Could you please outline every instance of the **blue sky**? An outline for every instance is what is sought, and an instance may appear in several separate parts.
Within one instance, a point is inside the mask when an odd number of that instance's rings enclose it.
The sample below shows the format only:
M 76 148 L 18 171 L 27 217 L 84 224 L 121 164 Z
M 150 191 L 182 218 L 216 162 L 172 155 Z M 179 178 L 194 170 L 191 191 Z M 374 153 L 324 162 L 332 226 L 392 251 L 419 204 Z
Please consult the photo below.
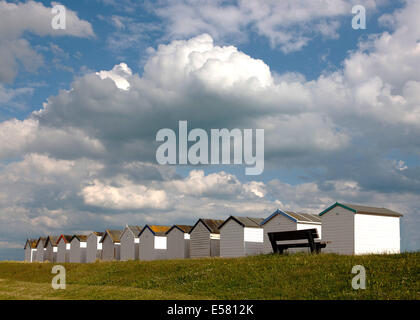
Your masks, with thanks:
M 277 208 L 316 213 L 337 200 L 386 207 L 402 213 L 402 249 L 418 250 L 420 171 L 420 84 L 419 23 L 417 18 L 420 8 L 416 1 L 354 1 L 338 0 L 326 6 L 326 1 L 200 1 L 89 1 L 61 1 L 67 10 L 65 30 L 51 29 L 51 2 L 0 1 L 0 147 L 0 249 L 8 253 L 0 255 L 15 258 L 26 237 L 49 233 L 74 233 L 150 222 L 163 224 L 192 223 L 198 218 L 196 207 L 204 217 L 222 218 L 232 214 L 266 217 Z M 261 176 L 245 176 L 243 166 L 159 166 L 154 158 L 156 131 L 164 127 L 176 128 L 179 120 L 188 120 L 193 128 L 265 128 L 265 170 Z M 353 30 L 351 9 L 354 4 L 365 5 L 367 17 L 366 30 Z M 129 83 L 128 91 L 121 88 L 121 80 Z

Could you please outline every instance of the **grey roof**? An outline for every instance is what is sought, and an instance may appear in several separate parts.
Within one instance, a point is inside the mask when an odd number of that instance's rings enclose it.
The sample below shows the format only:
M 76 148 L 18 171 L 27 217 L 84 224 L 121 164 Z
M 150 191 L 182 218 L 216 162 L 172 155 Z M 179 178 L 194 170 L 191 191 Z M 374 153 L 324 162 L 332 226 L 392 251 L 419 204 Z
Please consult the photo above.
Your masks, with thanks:
M 122 232 L 123 231 L 119 230 L 106 229 L 106 230 L 103 235 L 100 241 L 102 243 L 107 235 L 110 237 L 114 244 L 115 243 L 120 243 L 120 239 Z
M 314 214 L 304 213 L 299 213 L 291 211 L 283 211 L 279 209 L 277 209 L 277 210 L 262 222 L 261 225 L 265 224 L 277 215 L 282 215 L 297 223 L 306 223 L 317 224 L 321 224 L 321 220 L 318 215 Z
M 242 226 L 244 227 L 248 227 L 261 228 L 261 223 L 265 220 L 262 218 L 245 217 L 235 216 L 231 216 L 221 224 L 218 228 L 219 229 L 223 228 L 222 227 L 227 221 L 232 220 L 236 221 L 238 223 Z
M 343 205 L 350 207 L 356 210 L 358 214 L 376 214 L 380 215 L 399 216 L 403 216 L 403 215 L 399 213 L 386 208 L 373 207 L 369 206 L 350 204 L 344 204 L 343 202 Z
M 290 211 L 285 211 L 286 213 L 294 218 L 299 222 L 308 222 L 312 223 L 313 222 L 317 223 L 321 223 L 321 220 L 317 214 L 301 213 L 300 211 L 299 213 Z
M 130 230 L 135 237 L 138 237 L 139 233 L 142 231 L 143 227 L 141 226 L 127 225 L 125 229 L 124 230 L 128 229 L 129 230 Z
M 339 206 L 358 214 L 376 215 L 389 216 L 398 217 L 402 217 L 403 215 L 399 213 L 386 208 L 380 207 L 376 207 L 361 205 L 352 204 L 344 203 L 340 203 L 336 202 L 336 203 L 326 209 L 319 214 L 319 216 L 320 216 L 334 208 L 334 207 Z
M 202 222 L 207 229 L 208 229 L 210 233 L 219 234 L 220 232 L 218 228 L 224 221 L 225 220 L 206 219 L 199 219 L 190 231 L 189 233 L 191 233 L 196 226 L 197 226 L 199 222 Z
M 178 229 L 182 232 L 185 233 L 189 233 L 191 230 L 193 226 L 185 225 L 174 225 L 165 233 L 167 234 L 173 230 L 174 228 Z
M 98 232 L 94 231 L 90 233 L 89 236 L 93 234 L 97 236 L 98 236 L 102 237 L 104 234 L 104 232 Z

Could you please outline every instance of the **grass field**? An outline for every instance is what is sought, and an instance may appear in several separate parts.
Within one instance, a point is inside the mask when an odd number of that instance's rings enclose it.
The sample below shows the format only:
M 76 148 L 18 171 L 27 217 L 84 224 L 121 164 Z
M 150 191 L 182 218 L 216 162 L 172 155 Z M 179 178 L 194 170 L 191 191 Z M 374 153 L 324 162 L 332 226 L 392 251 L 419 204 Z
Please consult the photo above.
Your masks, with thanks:
M 51 281 L 54 276 L 51 272 L 52 264 L 42 263 L 0 262 L 0 299 L 420 299 L 420 252 L 392 255 L 341 256 L 329 254 L 311 255 L 297 254 L 288 256 L 268 255 L 230 259 L 216 258 L 141 262 L 137 261 L 121 262 L 99 262 L 92 264 L 65 264 L 67 279 L 67 288 L 63 290 L 52 290 Z M 351 272 L 353 265 L 363 265 L 366 270 L 366 290 L 353 290 L 351 284 L 351 279 L 355 276 Z

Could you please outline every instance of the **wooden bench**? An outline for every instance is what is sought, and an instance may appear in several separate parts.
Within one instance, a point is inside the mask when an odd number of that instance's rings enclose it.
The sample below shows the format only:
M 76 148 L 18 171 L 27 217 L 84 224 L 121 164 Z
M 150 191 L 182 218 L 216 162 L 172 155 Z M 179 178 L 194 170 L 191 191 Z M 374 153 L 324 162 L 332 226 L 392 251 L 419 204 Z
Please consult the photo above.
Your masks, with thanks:
M 283 254 L 283 251 L 289 248 L 309 247 L 312 253 L 320 253 L 321 249 L 326 247 L 327 242 L 315 242 L 315 239 L 319 238 L 318 234 L 317 229 L 309 229 L 293 231 L 275 232 L 268 232 L 268 236 L 272 246 L 274 253 L 278 253 Z M 295 240 L 307 240 L 307 243 L 295 243 L 281 244 L 277 244 L 278 241 L 293 241 Z

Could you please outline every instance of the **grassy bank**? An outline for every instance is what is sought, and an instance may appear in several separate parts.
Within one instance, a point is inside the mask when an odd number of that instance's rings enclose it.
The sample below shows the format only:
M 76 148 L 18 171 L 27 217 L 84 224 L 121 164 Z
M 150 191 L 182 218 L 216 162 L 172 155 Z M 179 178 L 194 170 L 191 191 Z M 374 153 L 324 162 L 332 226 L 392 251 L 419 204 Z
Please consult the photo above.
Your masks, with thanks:
M 328 254 L 312 255 L 293 255 L 287 256 L 269 255 L 230 259 L 216 258 L 141 262 L 137 261 L 121 262 L 99 262 L 92 264 L 64 264 L 67 275 L 67 290 L 52 290 L 51 285 L 52 275 L 51 272 L 52 264 L 42 263 L 0 262 L 0 299 L 7 299 L 420 299 L 420 252 L 393 255 L 341 256 Z M 363 265 L 366 270 L 366 290 L 352 290 L 351 279 L 355 276 L 351 272 L 353 265 Z

